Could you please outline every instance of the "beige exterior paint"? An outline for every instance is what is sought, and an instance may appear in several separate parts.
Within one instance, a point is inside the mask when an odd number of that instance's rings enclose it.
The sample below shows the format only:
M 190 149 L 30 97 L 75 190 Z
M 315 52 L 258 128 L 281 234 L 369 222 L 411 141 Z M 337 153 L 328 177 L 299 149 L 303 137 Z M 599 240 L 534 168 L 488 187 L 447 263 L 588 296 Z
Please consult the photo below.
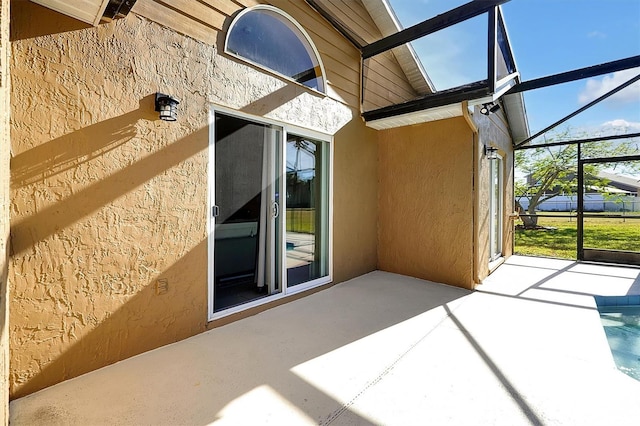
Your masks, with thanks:
M 8 271 L 10 226 L 9 211 L 10 195 L 9 191 L 10 145 L 10 92 L 9 65 L 10 51 L 9 26 L 10 0 L 0 0 L 0 424 L 8 424 L 8 411 L 9 391 L 8 387 L 9 363 L 9 330 L 8 319 L 9 306 Z
M 471 129 L 463 117 L 380 131 L 379 148 L 379 234 L 378 249 L 379 269 L 467 288 L 473 288 L 473 204 L 474 138 Z
M 507 125 L 502 114 L 481 115 L 477 107 L 469 122 L 463 117 L 380 131 L 379 136 L 379 230 L 378 253 L 379 269 L 408 275 L 471 289 L 489 275 L 489 160 L 484 155 L 483 145 L 497 147 L 503 158 L 503 225 L 502 240 L 503 254 L 506 258 L 513 253 L 513 224 L 510 214 L 513 210 L 512 184 L 513 180 L 513 153 Z
M 12 103 L 14 108 L 11 210 L 13 250 L 9 274 L 12 280 L 11 347 L 11 397 L 18 397 L 94 369 L 186 337 L 233 319 L 207 324 L 207 220 L 208 114 L 211 103 L 335 135 L 335 198 L 334 283 L 376 269 L 376 243 L 377 151 L 374 131 L 365 127 L 356 110 L 337 100 L 317 94 L 219 54 L 219 48 L 182 35 L 136 15 L 92 28 L 31 3 L 21 2 L 13 10 Z M 175 124 L 159 121 L 152 102 L 155 91 L 167 92 L 181 99 L 179 120 Z M 169 293 L 157 295 L 154 285 L 159 278 L 169 280 Z
M 505 117 L 501 110 L 497 113 L 486 116 L 479 113 L 479 107 L 476 107 L 473 116 L 473 120 L 478 129 L 479 144 L 475 155 L 477 167 L 476 175 L 478 180 L 477 191 L 477 230 L 476 258 L 477 270 L 476 283 L 481 281 L 489 275 L 490 238 L 489 213 L 489 190 L 490 186 L 489 173 L 490 160 L 484 158 L 483 146 L 495 147 L 502 158 L 502 171 L 503 179 L 502 198 L 503 202 L 502 209 L 503 214 L 502 221 L 502 253 L 505 258 L 513 255 L 514 231 L 514 208 L 513 187 L 514 177 L 512 141 L 508 132 L 508 128 Z
M 183 35 L 172 26 L 176 22 L 187 29 L 191 17 L 157 14 L 155 0 L 139 0 L 133 13 L 123 20 L 92 27 L 29 2 L 16 2 L 12 12 L 12 92 L 11 227 L 12 249 L 8 275 L 11 281 L 10 376 L 11 396 L 16 398 L 114 362 L 236 320 L 321 289 L 327 286 L 207 323 L 208 115 L 211 104 L 333 135 L 333 270 L 334 284 L 379 268 L 471 289 L 486 274 L 488 233 L 476 228 L 486 226 L 482 210 L 488 192 L 476 191 L 473 183 L 489 177 L 478 145 L 482 140 L 463 117 L 379 132 L 364 126 L 357 103 L 359 54 L 303 2 L 273 1 L 307 29 L 324 62 L 329 80 L 328 97 L 221 54 L 223 36 L 211 24 L 195 38 Z M 159 121 L 152 101 L 157 90 L 181 98 L 177 123 Z M 484 122 L 481 116 L 477 123 L 489 140 L 508 151 L 504 124 Z M 156 294 L 156 281 L 168 280 L 168 293 Z M 216 11 L 219 27 L 229 16 Z M 226 3 L 233 11 L 244 3 Z

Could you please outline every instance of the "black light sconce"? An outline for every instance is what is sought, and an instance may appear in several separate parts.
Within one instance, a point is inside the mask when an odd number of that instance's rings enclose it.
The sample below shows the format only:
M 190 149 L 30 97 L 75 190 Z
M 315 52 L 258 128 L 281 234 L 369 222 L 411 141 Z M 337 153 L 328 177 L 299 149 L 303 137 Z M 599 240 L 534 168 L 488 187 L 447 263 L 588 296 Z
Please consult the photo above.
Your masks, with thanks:
M 499 158 L 498 151 L 498 149 L 494 147 L 486 146 L 485 144 L 484 149 L 484 154 L 487 159 L 491 160 L 495 160 Z
M 169 95 L 164 94 L 157 92 L 155 99 L 155 111 L 159 112 L 159 119 L 166 121 L 177 121 L 177 106 L 180 102 L 175 98 Z
M 492 102 L 488 103 L 483 104 L 480 110 L 480 113 L 487 116 L 491 113 L 494 113 L 500 109 L 500 105 L 499 104 L 495 104 Z

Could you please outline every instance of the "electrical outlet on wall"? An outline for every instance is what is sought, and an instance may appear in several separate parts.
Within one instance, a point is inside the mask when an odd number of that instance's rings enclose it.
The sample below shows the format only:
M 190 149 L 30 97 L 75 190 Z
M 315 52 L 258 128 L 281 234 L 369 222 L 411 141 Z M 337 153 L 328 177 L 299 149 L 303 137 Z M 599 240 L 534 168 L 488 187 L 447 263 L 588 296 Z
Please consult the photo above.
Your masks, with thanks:
M 156 294 L 159 295 L 166 294 L 168 291 L 168 279 L 158 279 L 156 282 Z

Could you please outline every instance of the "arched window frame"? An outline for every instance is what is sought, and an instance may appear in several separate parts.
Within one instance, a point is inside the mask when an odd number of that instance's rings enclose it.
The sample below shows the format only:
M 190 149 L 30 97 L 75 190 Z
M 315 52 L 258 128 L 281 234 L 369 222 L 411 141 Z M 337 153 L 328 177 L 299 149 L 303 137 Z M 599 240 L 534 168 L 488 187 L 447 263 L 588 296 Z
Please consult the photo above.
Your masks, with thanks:
M 229 55 L 267 71 L 313 91 L 326 94 L 326 74 L 324 66 L 317 48 L 308 34 L 300 24 L 292 17 L 285 12 L 275 7 L 268 5 L 257 5 L 243 10 L 232 21 L 226 34 L 225 39 L 224 52 Z M 318 89 L 306 85 L 297 81 L 291 77 L 284 74 L 272 68 L 230 51 L 227 47 L 229 43 L 229 38 L 237 24 L 243 16 L 258 10 L 266 10 L 280 16 L 284 24 L 292 26 L 289 28 L 295 33 L 296 29 L 303 38 L 301 42 L 307 45 L 311 48 L 312 52 L 309 52 L 311 59 L 316 61 L 317 65 L 320 69 L 321 75 L 317 76 L 320 83 Z M 312 58 L 311 53 L 314 53 Z

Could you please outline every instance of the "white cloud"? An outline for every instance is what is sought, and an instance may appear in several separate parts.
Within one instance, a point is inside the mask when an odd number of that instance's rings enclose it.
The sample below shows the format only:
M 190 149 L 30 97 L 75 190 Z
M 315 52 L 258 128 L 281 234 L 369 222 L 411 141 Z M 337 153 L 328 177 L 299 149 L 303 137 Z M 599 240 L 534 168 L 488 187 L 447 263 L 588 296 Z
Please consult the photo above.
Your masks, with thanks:
M 603 95 L 634 77 L 640 73 L 640 68 L 633 68 L 608 74 L 601 78 L 592 78 L 588 79 L 578 98 L 579 104 L 585 104 Z M 633 102 L 638 102 L 640 99 L 640 80 L 612 96 L 609 99 L 619 104 L 625 104 Z
M 605 33 L 595 30 L 597 31 L 593 31 L 587 34 L 587 37 L 590 38 L 603 39 L 607 38 L 607 35 Z
M 640 131 L 640 122 L 630 122 L 626 120 L 622 119 L 613 119 L 615 120 L 608 121 L 602 124 L 602 127 L 609 127 L 628 130 Z

